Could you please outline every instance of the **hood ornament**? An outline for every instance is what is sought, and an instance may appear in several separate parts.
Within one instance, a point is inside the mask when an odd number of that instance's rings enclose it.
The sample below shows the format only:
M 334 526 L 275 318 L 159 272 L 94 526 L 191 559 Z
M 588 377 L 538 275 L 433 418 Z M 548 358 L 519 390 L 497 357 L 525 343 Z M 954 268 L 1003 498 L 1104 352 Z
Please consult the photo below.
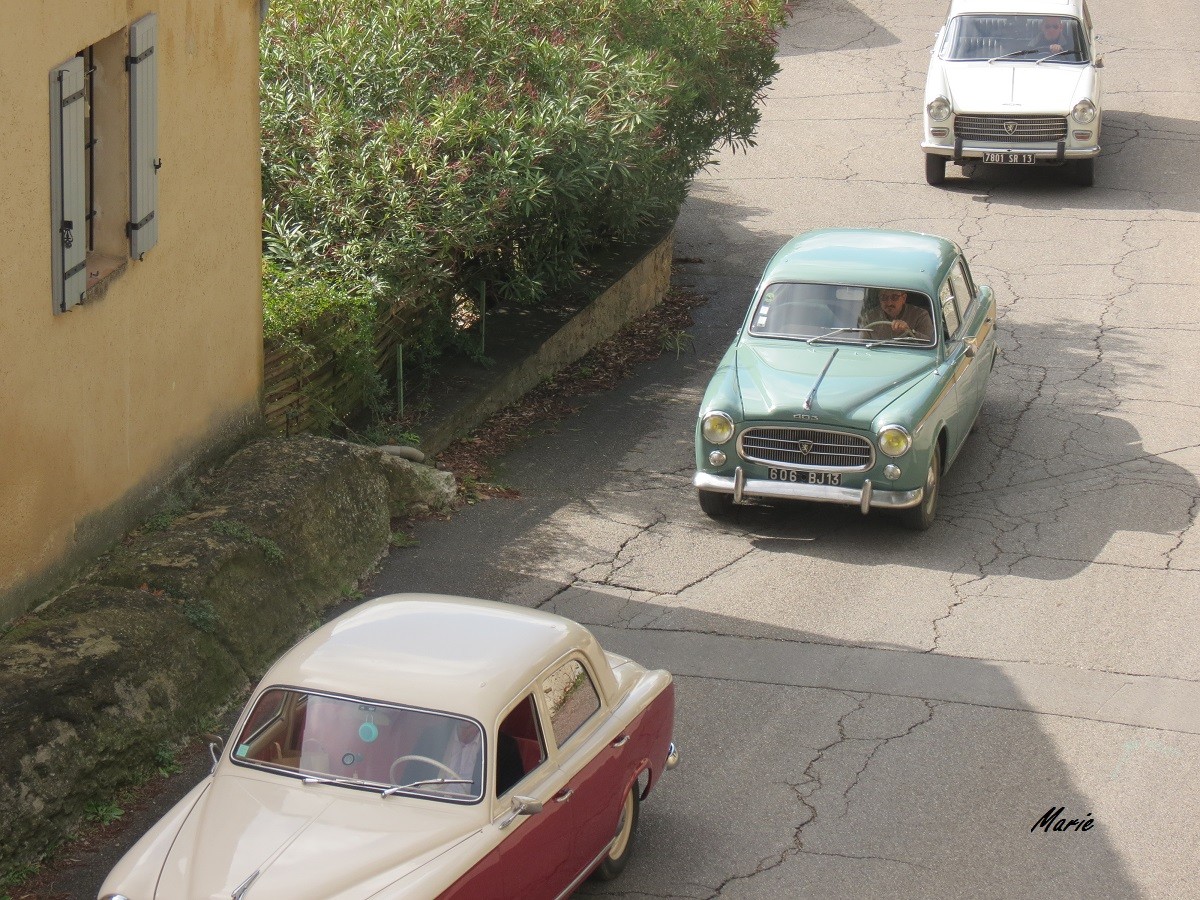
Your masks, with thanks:
M 814 384 L 808 396 L 803 403 L 804 410 L 810 410 L 820 385 L 841 348 L 835 348 Z

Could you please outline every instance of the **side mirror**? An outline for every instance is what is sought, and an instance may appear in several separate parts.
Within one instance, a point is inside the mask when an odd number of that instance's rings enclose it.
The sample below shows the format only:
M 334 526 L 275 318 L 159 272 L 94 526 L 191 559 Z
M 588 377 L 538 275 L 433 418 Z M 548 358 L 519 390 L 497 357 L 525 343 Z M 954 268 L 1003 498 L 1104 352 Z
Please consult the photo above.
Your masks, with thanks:
M 214 771 L 224 744 L 223 738 L 215 734 L 205 734 L 201 736 L 207 742 L 209 751 L 213 762 Z
M 1097 57 L 1094 61 L 1093 66 L 1097 69 L 1104 68 L 1104 58 L 1102 55 Z
M 511 802 L 511 810 L 498 824 L 498 828 L 503 830 L 510 826 L 520 816 L 537 814 L 543 811 L 543 802 L 529 796 L 513 795 Z
M 543 802 L 527 796 L 515 795 L 512 800 L 512 810 L 518 815 L 529 815 L 539 813 L 543 811 Z

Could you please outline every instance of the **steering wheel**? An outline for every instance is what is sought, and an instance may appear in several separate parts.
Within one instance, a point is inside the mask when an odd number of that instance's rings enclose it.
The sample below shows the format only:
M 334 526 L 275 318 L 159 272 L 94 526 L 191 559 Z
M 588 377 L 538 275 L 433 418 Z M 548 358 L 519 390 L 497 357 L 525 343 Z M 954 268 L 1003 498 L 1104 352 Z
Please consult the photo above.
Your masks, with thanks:
M 882 325 L 891 326 L 894 320 L 880 320 L 868 323 L 857 330 L 869 330 L 876 326 Z
M 389 769 L 389 779 L 393 784 L 397 784 L 396 773 L 396 769 L 399 764 L 409 761 L 417 761 L 429 764 L 440 769 L 446 773 L 452 778 L 457 779 L 462 778 L 460 774 L 449 766 L 442 762 L 426 756 L 411 754 L 402 756 L 394 760 Z

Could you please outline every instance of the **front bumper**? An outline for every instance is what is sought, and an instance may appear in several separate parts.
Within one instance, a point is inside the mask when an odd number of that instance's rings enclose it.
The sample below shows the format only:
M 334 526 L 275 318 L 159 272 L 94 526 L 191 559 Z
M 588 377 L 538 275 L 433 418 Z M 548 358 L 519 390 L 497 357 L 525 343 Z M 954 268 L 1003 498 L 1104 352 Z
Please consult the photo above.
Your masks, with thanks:
M 865 514 L 872 508 L 905 509 L 918 505 L 923 497 L 923 488 L 907 491 L 877 490 L 868 478 L 860 488 L 795 483 L 745 477 L 743 469 L 739 466 L 733 477 L 723 476 L 697 471 L 693 479 L 693 485 L 702 490 L 733 495 L 734 502 L 740 502 L 746 497 L 798 500 L 856 506 Z
M 960 142 L 951 145 L 941 142 L 927 140 L 922 143 L 921 148 L 925 153 L 947 157 L 957 162 L 964 160 L 982 160 L 985 153 L 1014 153 L 1031 154 L 1042 164 L 1057 164 L 1072 160 L 1096 157 L 1100 152 L 1100 145 L 1068 146 L 1064 141 L 1049 147 L 1045 144 L 1032 145 L 1006 144 L 989 145 Z

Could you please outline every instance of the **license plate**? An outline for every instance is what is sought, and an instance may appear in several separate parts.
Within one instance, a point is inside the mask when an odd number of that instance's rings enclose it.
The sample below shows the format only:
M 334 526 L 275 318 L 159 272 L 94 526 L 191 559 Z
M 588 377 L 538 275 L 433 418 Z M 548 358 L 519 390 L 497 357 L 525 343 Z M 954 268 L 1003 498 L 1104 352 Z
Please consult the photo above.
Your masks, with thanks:
M 1036 158 L 1034 154 L 1030 153 L 1006 152 L 983 152 L 983 163 L 1008 164 L 1031 165 L 1036 163 Z
M 769 479 L 786 482 L 816 485 L 825 485 L 836 486 L 840 485 L 840 473 L 835 473 L 771 468 L 767 470 Z

